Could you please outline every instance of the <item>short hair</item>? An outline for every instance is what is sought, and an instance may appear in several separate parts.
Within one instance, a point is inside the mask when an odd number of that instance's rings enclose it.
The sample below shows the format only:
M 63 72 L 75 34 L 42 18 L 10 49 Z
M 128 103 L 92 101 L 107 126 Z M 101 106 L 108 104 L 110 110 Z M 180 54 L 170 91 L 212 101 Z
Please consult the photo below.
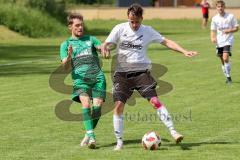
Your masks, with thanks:
M 143 13 L 143 9 L 141 5 L 136 3 L 133 4 L 128 8 L 127 15 L 131 14 L 129 13 L 131 12 L 134 16 L 141 17 L 142 17 Z
M 218 0 L 216 3 L 216 5 L 221 4 L 221 5 L 225 6 L 225 2 L 222 0 Z
M 82 21 L 83 21 L 83 16 L 80 14 L 79 14 L 73 13 L 75 14 L 70 14 L 67 18 L 67 23 L 68 25 L 72 25 L 73 23 L 73 19 L 78 19 Z

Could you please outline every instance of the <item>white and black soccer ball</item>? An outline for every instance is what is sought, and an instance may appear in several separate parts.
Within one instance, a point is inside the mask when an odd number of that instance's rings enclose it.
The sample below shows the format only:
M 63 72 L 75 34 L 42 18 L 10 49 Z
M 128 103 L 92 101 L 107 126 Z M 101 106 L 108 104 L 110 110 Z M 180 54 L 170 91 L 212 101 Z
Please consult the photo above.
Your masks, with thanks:
M 154 150 L 158 149 L 159 146 L 160 148 L 161 143 L 161 139 L 159 135 L 154 131 L 149 131 L 151 132 L 147 132 L 143 137 L 142 140 L 142 147 L 143 145 L 144 149 L 149 150 Z

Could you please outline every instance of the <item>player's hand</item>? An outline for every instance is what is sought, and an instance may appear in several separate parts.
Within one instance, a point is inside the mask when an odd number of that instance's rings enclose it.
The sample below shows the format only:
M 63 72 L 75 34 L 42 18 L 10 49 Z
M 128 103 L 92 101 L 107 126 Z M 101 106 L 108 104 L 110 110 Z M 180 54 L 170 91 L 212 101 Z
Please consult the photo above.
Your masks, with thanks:
M 227 34 L 231 33 L 232 30 L 230 29 L 224 29 L 222 32 L 225 34 Z
M 108 58 L 106 59 L 110 58 L 110 50 L 107 49 L 105 52 L 105 57 L 103 58 Z
M 107 44 L 102 44 L 101 47 L 101 53 L 103 58 L 110 58 L 110 51 L 107 46 Z
M 216 38 L 211 38 L 212 43 L 216 44 L 217 42 Z
M 198 53 L 195 51 L 188 51 L 184 52 L 184 55 L 187 57 L 192 57 L 197 55 Z
M 72 45 L 69 45 L 68 50 L 68 57 L 71 58 L 72 56 L 73 50 Z

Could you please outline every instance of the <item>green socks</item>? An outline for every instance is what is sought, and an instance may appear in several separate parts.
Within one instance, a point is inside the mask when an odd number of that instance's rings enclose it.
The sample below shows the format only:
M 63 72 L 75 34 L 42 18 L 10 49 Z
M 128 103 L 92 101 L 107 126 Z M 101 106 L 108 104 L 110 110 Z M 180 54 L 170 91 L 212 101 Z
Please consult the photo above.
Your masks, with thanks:
M 94 129 L 95 129 L 98 122 L 101 116 L 101 107 L 99 106 L 93 106 L 92 114 L 93 128 Z
M 91 116 L 91 109 L 89 108 L 82 108 L 83 119 L 83 123 L 86 131 L 87 131 L 87 135 L 90 137 L 95 139 L 95 136 L 93 130 L 93 122 Z
M 93 131 L 93 129 L 95 129 L 98 122 L 101 116 L 101 107 L 99 106 L 93 106 L 92 111 L 91 113 L 91 108 L 82 108 L 83 121 L 84 127 L 86 131 L 88 136 L 95 139 L 95 135 Z

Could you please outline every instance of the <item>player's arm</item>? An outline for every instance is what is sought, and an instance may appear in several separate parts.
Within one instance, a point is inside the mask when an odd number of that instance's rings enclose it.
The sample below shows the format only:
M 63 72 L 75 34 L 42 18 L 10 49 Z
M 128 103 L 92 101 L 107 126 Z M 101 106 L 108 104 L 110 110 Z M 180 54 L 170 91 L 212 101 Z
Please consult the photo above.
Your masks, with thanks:
M 91 40 L 93 44 L 97 51 L 101 53 L 101 43 L 102 45 L 101 41 L 94 36 L 91 36 Z
M 189 51 L 181 47 L 180 45 L 173 41 L 165 38 L 162 42 L 161 44 L 162 44 L 167 47 L 173 50 L 184 54 L 184 55 L 188 57 L 192 57 L 196 55 L 198 53 L 194 51 Z
M 101 54 L 102 50 L 101 49 L 101 45 L 102 45 L 100 41 L 99 42 L 97 45 L 94 45 L 95 49 L 96 47 L 97 52 Z
M 97 51 L 100 52 L 101 56 L 102 54 L 102 57 L 107 59 L 110 58 L 110 50 L 108 50 L 108 47 L 103 44 L 105 43 L 100 44 L 102 45 L 96 47 Z
M 95 47 L 98 52 L 101 52 L 101 46 L 97 46 Z
M 238 26 L 231 28 L 223 30 L 223 31 L 225 34 L 237 32 L 239 28 Z
M 230 23 L 232 27 L 230 28 L 225 29 L 222 31 L 226 34 L 237 32 L 239 28 L 239 25 L 237 19 L 234 17 L 233 17 L 230 22 Z
M 211 35 L 211 42 L 215 44 L 217 43 L 216 32 L 216 30 L 211 30 L 210 37 Z
M 110 52 L 112 50 L 114 50 L 116 45 L 113 43 L 107 43 L 105 42 L 103 43 L 99 46 L 96 47 L 97 50 L 102 53 L 103 51 Z
M 109 58 L 110 56 L 110 51 L 114 49 L 115 49 L 117 43 L 120 36 L 121 30 L 121 29 L 120 25 L 118 25 L 114 27 L 105 41 L 102 45 L 101 48 L 101 52 L 103 57 L 105 58 Z
M 103 57 L 105 58 L 109 58 L 110 56 L 110 51 L 115 49 L 116 45 L 116 44 L 108 42 L 104 42 L 101 46 L 101 52 Z

